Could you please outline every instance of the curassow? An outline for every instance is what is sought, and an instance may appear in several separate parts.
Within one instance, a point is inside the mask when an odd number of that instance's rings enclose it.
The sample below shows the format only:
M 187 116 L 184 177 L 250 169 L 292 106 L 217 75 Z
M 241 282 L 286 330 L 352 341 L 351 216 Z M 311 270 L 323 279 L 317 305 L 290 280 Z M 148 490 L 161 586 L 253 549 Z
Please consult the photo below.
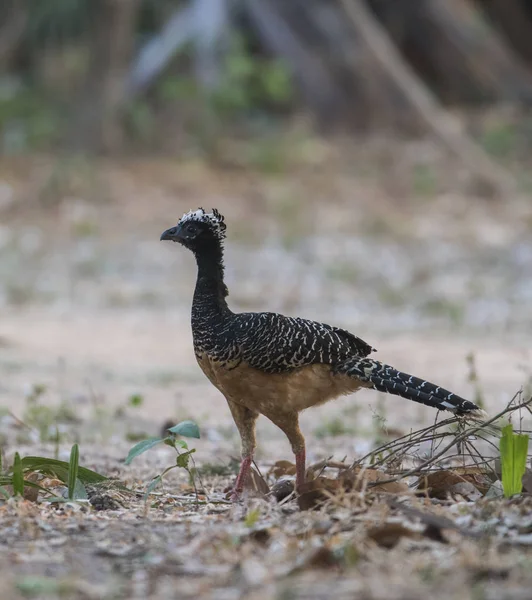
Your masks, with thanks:
M 237 500 L 249 473 L 256 445 L 255 426 L 259 414 L 265 415 L 286 434 L 294 452 L 296 463 L 296 490 L 305 481 L 305 441 L 298 424 L 298 415 L 300 411 L 365 387 L 392 394 L 441 410 L 448 410 L 461 415 L 479 410 L 476 405 L 438 386 L 367 357 L 374 350 L 366 342 L 345 330 L 325 324 L 268 312 L 235 314 L 228 307 L 226 300 L 228 290 L 224 282 L 223 244 L 226 228 L 223 216 L 214 208 L 210 214 L 201 208 L 185 214 L 175 226 L 165 231 L 160 239 L 178 242 L 193 252 L 197 261 L 198 272 L 192 307 L 192 327 L 194 350 L 199 365 L 214 386 L 225 396 L 241 437 L 242 447 L 242 461 L 232 495 L 233 500 Z

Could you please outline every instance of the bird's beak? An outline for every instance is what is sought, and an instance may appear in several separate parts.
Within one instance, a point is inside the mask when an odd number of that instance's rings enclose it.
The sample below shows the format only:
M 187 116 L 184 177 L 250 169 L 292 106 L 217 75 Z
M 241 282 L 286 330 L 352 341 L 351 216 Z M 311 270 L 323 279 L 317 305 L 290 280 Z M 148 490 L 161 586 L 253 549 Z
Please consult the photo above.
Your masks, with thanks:
M 160 241 L 168 240 L 173 241 L 177 241 L 178 233 L 178 228 L 179 227 L 175 226 L 173 227 L 168 229 L 162 233 L 160 237 Z

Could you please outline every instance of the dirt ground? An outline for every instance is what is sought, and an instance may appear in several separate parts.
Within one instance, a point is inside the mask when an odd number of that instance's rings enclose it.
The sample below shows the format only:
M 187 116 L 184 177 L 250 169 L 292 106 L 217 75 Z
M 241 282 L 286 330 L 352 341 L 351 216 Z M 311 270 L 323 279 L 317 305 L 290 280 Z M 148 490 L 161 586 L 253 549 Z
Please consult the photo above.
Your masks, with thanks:
M 217 206 L 228 222 L 227 278 L 233 310 L 273 310 L 320 320 L 350 329 L 378 349 L 378 359 L 446 386 L 466 398 L 481 395 L 488 414 L 500 411 L 520 387 L 530 386 L 532 204 L 527 196 L 501 200 L 476 197 L 456 168 L 432 149 L 433 186 L 416 180 L 419 147 L 404 145 L 393 169 L 378 147 L 339 161 L 337 149 L 318 146 L 304 162 L 277 176 L 209 168 L 202 164 L 155 161 L 81 163 L 41 158 L 0 164 L 0 408 L 0 434 L 7 465 L 15 453 L 52 456 L 56 446 L 47 437 L 47 427 L 60 427 L 59 458 L 67 460 L 72 442 L 80 442 L 81 464 L 121 480 L 139 495 L 126 494 L 108 510 L 9 501 L 0 506 L 0 598 L 318 598 L 529 598 L 530 583 L 530 514 L 528 498 L 511 503 L 419 501 L 421 508 L 449 517 L 463 529 L 446 533 L 442 542 L 424 534 L 415 518 L 392 549 L 375 541 L 368 532 L 377 525 L 408 521 L 382 499 L 341 500 L 318 511 L 300 512 L 293 501 L 280 506 L 263 498 L 247 498 L 242 506 L 231 507 L 222 500 L 232 475 L 203 470 L 204 502 L 197 506 L 186 475 L 173 472 L 148 505 L 141 496 L 151 478 L 172 462 L 172 450 L 162 445 L 124 466 L 128 450 L 140 436 L 158 435 L 164 423 L 192 419 L 200 425 L 202 437 L 194 443 L 197 467 L 222 467 L 239 455 L 239 440 L 223 398 L 204 378 L 194 360 L 188 319 L 196 265 L 184 250 L 157 240 L 189 208 Z M 366 390 L 302 414 L 310 464 L 329 457 L 350 461 L 371 450 L 386 431 L 401 433 L 430 424 L 435 416 L 429 408 Z M 258 463 L 264 474 L 277 459 L 292 459 L 287 441 L 271 423 L 260 419 Z M 37 406 L 49 408 L 51 423 L 39 423 L 30 403 L 38 388 Z

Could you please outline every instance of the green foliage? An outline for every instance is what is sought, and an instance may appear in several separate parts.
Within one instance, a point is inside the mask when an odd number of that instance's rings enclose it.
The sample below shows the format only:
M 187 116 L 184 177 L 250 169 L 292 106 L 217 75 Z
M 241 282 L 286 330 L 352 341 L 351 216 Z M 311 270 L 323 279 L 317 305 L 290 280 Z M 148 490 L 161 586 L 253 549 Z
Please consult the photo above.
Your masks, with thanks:
M 525 473 L 529 441 L 529 436 L 525 434 L 518 434 L 514 432 L 512 424 L 509 424 L 502 428 L 502 434 L 500 440 L 500 455 L 502 474 L 502 484 L 505 497 L 508 498 L 516 494 L 520 494 L 523 486 L 522 482 L 522 478 Z
M 76 484 L 78 483 L 79 455 L 79 447 L 77 443 L 72 446 L 69 463 L 68 478 L 68 499 L 73 500 L 76 496 Z M 84 492 L 85 490 L 82 483 L 81 485 Z M 86 498 L 86 492 L 85 495 Z
M 40 441 L 47 442 L 51 441 L 58 445 L 61 440 L 61 434 L 57 423 L 71 423 L 77 421 L 77 417 L 69 405 L 64 403 L 52 407 L 41 403 L 47 391 L 46 385 L 38 384 L 34 384 L 30 392 L 26 397 L 26 407 L 22 417 L 23 422 L 30 427 L 35 428 L 39 433 Z
M 245 526 L 249 528 L 253 528 L 254 526 L 258 521 L 260 517 L 260 510 L 256 509 L 254 509 L 249 511 L 246 515 L 244 522 Z
M 131 448 L 125 460 L 125 464 L 128 465 L 133 461 L 133 459 L 142 454 L 151 448 L 165 441 L 163 438 L 149 438 L 140 442 Z
M 144 397 L 140 394 L 134 394 L 129 397 L 129 401 L 128 402 L 130 407 L 139 407 L 143 404 L 144 400 Z
M 77 590 L 76 586 L 72 581 L 68 582 L 59 580 L 55 577 L 47 577 L 31 575 L 25 575 L 16 582 L 16 586 L 19 592 L 24 596 L 29 598 L 54 597 L 63 597 L 68 594 L 75 594 Z
M 181 468 L 187 471 L 196 491 L 196 497 L 198 496 L 194 476 L 195 469 L 190 467 L 190 461 L 195 449 L 189 449 L 187 443 L 183 440 L 178 439 L 176 435 L 192 438 L 200 438 L 200 433 L 198 425 L 194 421 L 186 420 L 168 429 L 169 435 L 163 438 L 149 438 L 138 443 L 130 450 L 124 464 L 129 465 L 133 459 L 150 449 L 162 443 L 173 448 L 177 454 L 175 464 L 168 467 L 160 474 L 154 477 L 148 486 L 145 495 L 145 500 L 156 487 L 162 483 L 164 475 L 174 468 Z M 180 451 L 185 449 L 185 453 Z
M 175 435 L 179 435 L 184 437 L 200 439 L 200 433 L 198 425 L 194 422 L 190 420 L 185 420 L 172 427 L 167 430 Z
M 44 148 L 58 141 L 62 125 L 61 108 L 36 89 L 22 84 L 8 88 L 0 89 L 0 150 L 8 154 L 15 154 L 29 150 Z
M 225 59 L 221 84 L 212 94 L 211 101 L 216 111 L 225 116 L 234 116 L 243 111 L 249 111 L 267 107 L 269 105 L 285 105 L 291 100 L 293 91 L 289 72 L 283 63 L 254 56 L 247 47 L 245 39 L 241 36 L 235 36 Z
M 23 496 L 24 492 L 24 476 L 23 472 L 22 465 L 19 453 L 15 453 L 13 468 L 12 473 L 12 480 L 13 492 L 15 496 Z
M 71 463 L 60 460 L 37 456 L 29 456 L 22 459 L 22 464 L 24 472 L 39 472 L 51 477 L 55 477 L 67 484 L 68 482 L 68 475 Z M 78 466 L 77 471 L 77 478 L 84 484 L 97 484 L 108 480 L 108 478 L 94 471 L 84 467 Z
M 0 493 L 4 498 L 8 498 L 9 494 L 4 486 L 12 486 L 14 496 L 23 496 L 25 487 L 35 488 L 47 494 L 49 501 L 66 501 L 59 497 L 49 497 L 54 495 L 47 489 L 28 479 L 28 475 L 38 473 L 50 477 L 56 478 L 63 482 L 68 488 L 68 501 L 86 499 L 87 495 L 84 484 L 95 484 L 107 481 L 106 477 L 92 470 L 79 466 L 79 448 L 76 443 L 72 448 L 69 462 L 38 456 L 20 457 L 19 453 L 15 453 L 13 467 L 6 473 L 0 473 Z

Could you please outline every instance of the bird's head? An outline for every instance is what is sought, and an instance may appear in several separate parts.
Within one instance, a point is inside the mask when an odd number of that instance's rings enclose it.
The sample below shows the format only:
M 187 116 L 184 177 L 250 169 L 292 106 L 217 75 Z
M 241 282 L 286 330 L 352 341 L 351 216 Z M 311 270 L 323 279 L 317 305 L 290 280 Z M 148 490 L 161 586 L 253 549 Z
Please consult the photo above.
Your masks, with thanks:
M 226 226 L 224 222 L 224 218 L 216 209 L 212 209 L 212 213 L 207 213 L 202 207 L 195 211 L 190 211 L 182 216 L 176 226 L 170 228 L 162 233 L 160 240 L 167 240 L 178 242 L 184 246 L 195 252 L 211 247 L 214 245 L 221 246 L 225 235 Z

